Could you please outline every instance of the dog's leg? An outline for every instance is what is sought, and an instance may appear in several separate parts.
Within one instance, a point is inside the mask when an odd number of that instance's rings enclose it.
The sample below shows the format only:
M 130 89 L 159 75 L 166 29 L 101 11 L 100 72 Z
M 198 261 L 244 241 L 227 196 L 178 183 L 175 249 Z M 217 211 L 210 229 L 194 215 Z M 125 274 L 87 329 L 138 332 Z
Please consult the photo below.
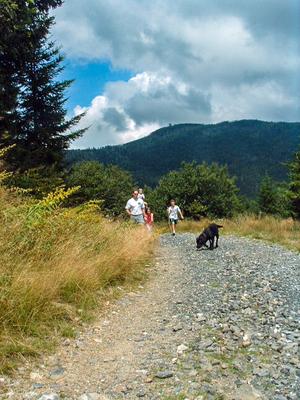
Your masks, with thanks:
M 215 236 L 213 236 L 212 239 L 212 246 L 214 249 Z
M 214 240 L 213 239 L 209 239 L 210 243 L 210 250 L 213 250 L 213 242 Z
M 216 248 L 218 248 L 218 246 L 219 234 L 216 234 Z

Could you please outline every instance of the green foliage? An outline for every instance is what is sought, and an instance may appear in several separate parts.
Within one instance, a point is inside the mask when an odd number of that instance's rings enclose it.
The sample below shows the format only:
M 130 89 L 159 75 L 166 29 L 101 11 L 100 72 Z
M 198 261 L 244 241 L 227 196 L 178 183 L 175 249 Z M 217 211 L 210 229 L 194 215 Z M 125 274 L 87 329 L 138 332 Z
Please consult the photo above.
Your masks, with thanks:
M 232 122 L 225 122 L 213 125 L 193 124 L 183 124 L 162 128 L 143 138 L 120 146 L 109 146 L 99 149 L 71 150 L 67 152 L 66 157 L 69 164 L 80 161 L 94 160 L 107 164 L 116 164 L 132 173 L 135 180 L 141 184 L 155 187 L 162 176 L 172 170 L 178 169 L 183 161 L 188 162 L 196 161 L 198 163 L 206 162 L 210 164 L 216 162 L 220 165 L 227 165 L 230 175 L 237 177 L 237 185 L 240 189 L 242 194 L 252 198 L 256 198 L 262 177 L 267 174 L 277 181 L 283 181 L 287 179 L 287 169 L 284 165 L 291 157 L 299 143 L 300 123 L 277 123 L 252 120 L 243 120 Z
M 130 196 L 134 183 L 130 174 L 116 166 L 112 165 L 105 166 L 95 161 L 89 161 L 80 163 L 74 165 L 67 178 L 67 184 L 70 186 L 80 186 L 80 189 L 74 197 L 78 202 L 84 202 L 90 200 L 103 200 L 102 207 L 103 211 L 113 216 L 120 215 L 124 210 L 126 202 Z
M 147 200 L 154 211 L 157 219 L 162 219 L 166 214 L 166 208 L 171 198 L 175 198 L 177 203 L 182 209 L 184 213 L 187 217 L 199 218 L 204 216 L 217 217 L 229 217 L 239 210 L 241 206 L 238 196 L 238 191 L 234 178 L 229 177 L 227 168 L 216 164 L 210 166 L 204 163 L 199 165 L 195 163 L 183 163 L 179 170 L 173 171 L 162 177 L 157 188 L 150 193 Z
M 289 185 L 289 195 L 291 202 L 292 211 L 295 218 L 300 219 L 300 150 L 295 154 L 294 159 L 289 165 L 289 176 L 290 180 Z
M 54 22 L 54 17 L 50 17 L 49 13 L 51 9 L 61 5 L 63 1 L 38 1 L 16 2 L 7 0 L 0 3 L 0 52 L 1 56 L 0 63 L 0 144 L 4 146 L 11 144 L 16 144 L 16 150 L 7 157 L 11 169 L 24 171 L 28 169 L 42 166 L 61 165 L 64 155 L 64 150 L 68 148 L 69 143 L 84 132 L 84 129 L 70 133 L 70 129 L 79 122 L 82 114 L 67 121 L 65 106 L 66 100 L 64 96 L 65 91 L 73 81 L 59 81 L 58 77 L 63 69 L 62 63 L 63 59 L 59 50 L 49 38 L 51 28 Z
M 261 211 L 267 214 L 273 214 L 277 212 L 277 189 L 275 184 L 273 180 L 268 176 L 265 176 L 262 181 L 259 192 L 258 200 L 259 206 Z
M 17 188 L 21 189 L 37 198 L 42 198 L 50 192 L 54 191 L 58 187 L 62 186 L 64 183 L 64 177 L 62 172 L 58 171 L 54 165 L 53 167 L 44 168 L 42 167 L 38 168 L 30 169 L 24 172 L 17 172 L 12 175 L 9 179 L 6 179 L 6 186 L 12 188 Z
M 241 208 L 242 206 L 241 211 L 243 214 L 254 215 L 258 215 L 260 211 L 257 199 L 252 199 L 242 195 L 240 196 Z
M 31 206 L 28 209 L 26 217 L 27 226 L 35 226 L 48 214 L 50 214 L 61 206 L 63 202 L 75 193 L 81 188 L 79 187 L 75 187 L 67 189 L 62 187 L 57 189 L 54 191 L 49 193 L 46 197 L 35 203 Z
M 265 176 L 262 180 L 261 183 L 258 198 L 258 203 L 260 211 L 267 214 L 277 215 L 283 217 L 290 217 L 290 205 L 288 195 L 288 191 L 286 185 L 282 184 L 278 184 L 272 180 L 269 176 Z
M 0 164 L 1 168 L 0 169 L 0 185 L 12 176 L 12 174 L 11 172 L 7 172 L 4 167 L 1 166 L 1 164 Z M 3 160 L 3 157 L 16 146 L 13 145 L 2 148 L 0 148 L 0 161 L 2 164 Z

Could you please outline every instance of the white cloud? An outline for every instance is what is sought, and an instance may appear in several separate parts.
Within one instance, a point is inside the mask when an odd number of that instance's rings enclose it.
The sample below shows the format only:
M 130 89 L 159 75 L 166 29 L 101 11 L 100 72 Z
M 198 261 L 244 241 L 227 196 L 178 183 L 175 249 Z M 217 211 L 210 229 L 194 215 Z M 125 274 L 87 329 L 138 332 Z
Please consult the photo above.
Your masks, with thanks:
M 56 13 L 57 23 L 55 34 L 69 57 L 88 62 L 95 59 L 110 61 L 115 68 L 129 69 L 136 75 L 127 82 L 111 82 L 106 85 L 104 92 L 93 100 L 82 123 L 91 125 L 90 131 L 78 141 L 77 146 L 95 146 L 118 143 L 137 138 L 168 122 L 216 122 L 224 119 L 257 118 L 272 120 L 300 120 L 300 93 L 299 89 L 300 47 L 298 41 L 300 29 L 296 16 L 300 9 L 300 3 L 296 0 L 291 0 L 287 3 L 280 0 L 265 0 L 263 8 L 260 0 L 230 0 L 223 2 L 216 0 L 151 0 L 89 0 L 88 4 L 79 0 L 68 0 Z
M 85 116 L 80 123 L 80 127 L 90 127 L 83 137 L 76 142 L 76 147 L 101 146 L 107 144 L 122 143 L 137 139 L 160 127 L 161 123 L 176 122 L 185 122 L 186 118 L 197 120 L 201 115 L 206 116 L 207 110 L 210 106 L 209 102 L 202 93 L 189 88 L 181 82 L 174 83 L 169 76 L 162 77 L 145 72 L 132 77 L 128 82 L 116 82 L 108 84 L 103 94 L 94 98 L 90 106 L 86 107 L 77 106 L 74 111 L 75 115 L 86 112 Z M 204 112 L 192 106 L 194 97 L 200 97 Z M 188 102 L 192 103 L 190 109 L 186 111 L 186 106 Z
M 219 86 L 212 88 L 213 105 L 212 116 L 212 120 L 223 120 L 246 119 L 250 116 L 257 119 L 277 121 L 286 121 L 289 114 L 291 120 L 295 120 L 299 119 L 300 111 L 300 104 L 295 96 L 293 97 L 283 88 L 275 82 L 269 81 L 256 84 L 242 84 L 238 87 L 227 88 L 223 88 Z

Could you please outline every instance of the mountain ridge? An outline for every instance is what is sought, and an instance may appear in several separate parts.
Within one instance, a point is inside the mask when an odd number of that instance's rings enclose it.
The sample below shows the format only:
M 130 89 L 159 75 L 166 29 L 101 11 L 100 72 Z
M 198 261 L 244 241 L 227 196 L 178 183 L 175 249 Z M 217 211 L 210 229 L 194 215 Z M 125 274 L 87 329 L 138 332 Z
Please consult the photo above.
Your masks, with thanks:
M 160 128 L 144 137 L 121 145 L 107 146 L 98 149 L 68 150 L 66 159 L 69 164 L 79 161 L 96 160 L 105 164 L 116 164 L 132 173 L 139 185 L 155 186 L 161 176 L 171 170 L 178 168 L 183 161 L 188 162 L 195 161 L 199 163 L 204 162 L 210 163 L 215 162 L 222 165 L 226 164 L 231 175 L 235 175 L 242 194 L 252 197 L 256 195 L 262 177 L 267 174 L 276 180 L 281 181 L 287 178 L 287 169 L 283 164 L 289 162 L 300 143 L 300 122 L 269 122 L 258 120 L 245 119 L 238 121 L 225 121 L 214 124 L 183 123 Z

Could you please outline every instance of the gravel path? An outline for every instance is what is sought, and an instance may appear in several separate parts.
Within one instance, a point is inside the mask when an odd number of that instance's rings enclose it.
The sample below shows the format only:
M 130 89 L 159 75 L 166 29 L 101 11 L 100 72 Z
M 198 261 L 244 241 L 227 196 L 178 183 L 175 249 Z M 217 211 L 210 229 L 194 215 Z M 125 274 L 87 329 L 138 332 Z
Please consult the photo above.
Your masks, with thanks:
M 20 368 L 17 378 L 11 379 L 4 377 L 0 378 L 0 389 L 7 391 L 0 399 L 76 400 L 143 399 L 253 400 L 258 399 L 295 400 L 300 398 L 299 326 L 300 308 L 300 255 L 276 245 L 270 245 L 257 241 L 227 236 L 220 239 L 220 247 L 213 251 L 196 251 L 194 234 L 181 234 L 174 238 L 168 235 L 162 236 L 160 246 L 147 284 L 134 293 L 130 293 L 108 308 L 107 315 L 102 316 L 94 325 L 84 327 L 75 341 L 64 340 L 56 354 L 45 358 L 35 367 L 26 363 Z

